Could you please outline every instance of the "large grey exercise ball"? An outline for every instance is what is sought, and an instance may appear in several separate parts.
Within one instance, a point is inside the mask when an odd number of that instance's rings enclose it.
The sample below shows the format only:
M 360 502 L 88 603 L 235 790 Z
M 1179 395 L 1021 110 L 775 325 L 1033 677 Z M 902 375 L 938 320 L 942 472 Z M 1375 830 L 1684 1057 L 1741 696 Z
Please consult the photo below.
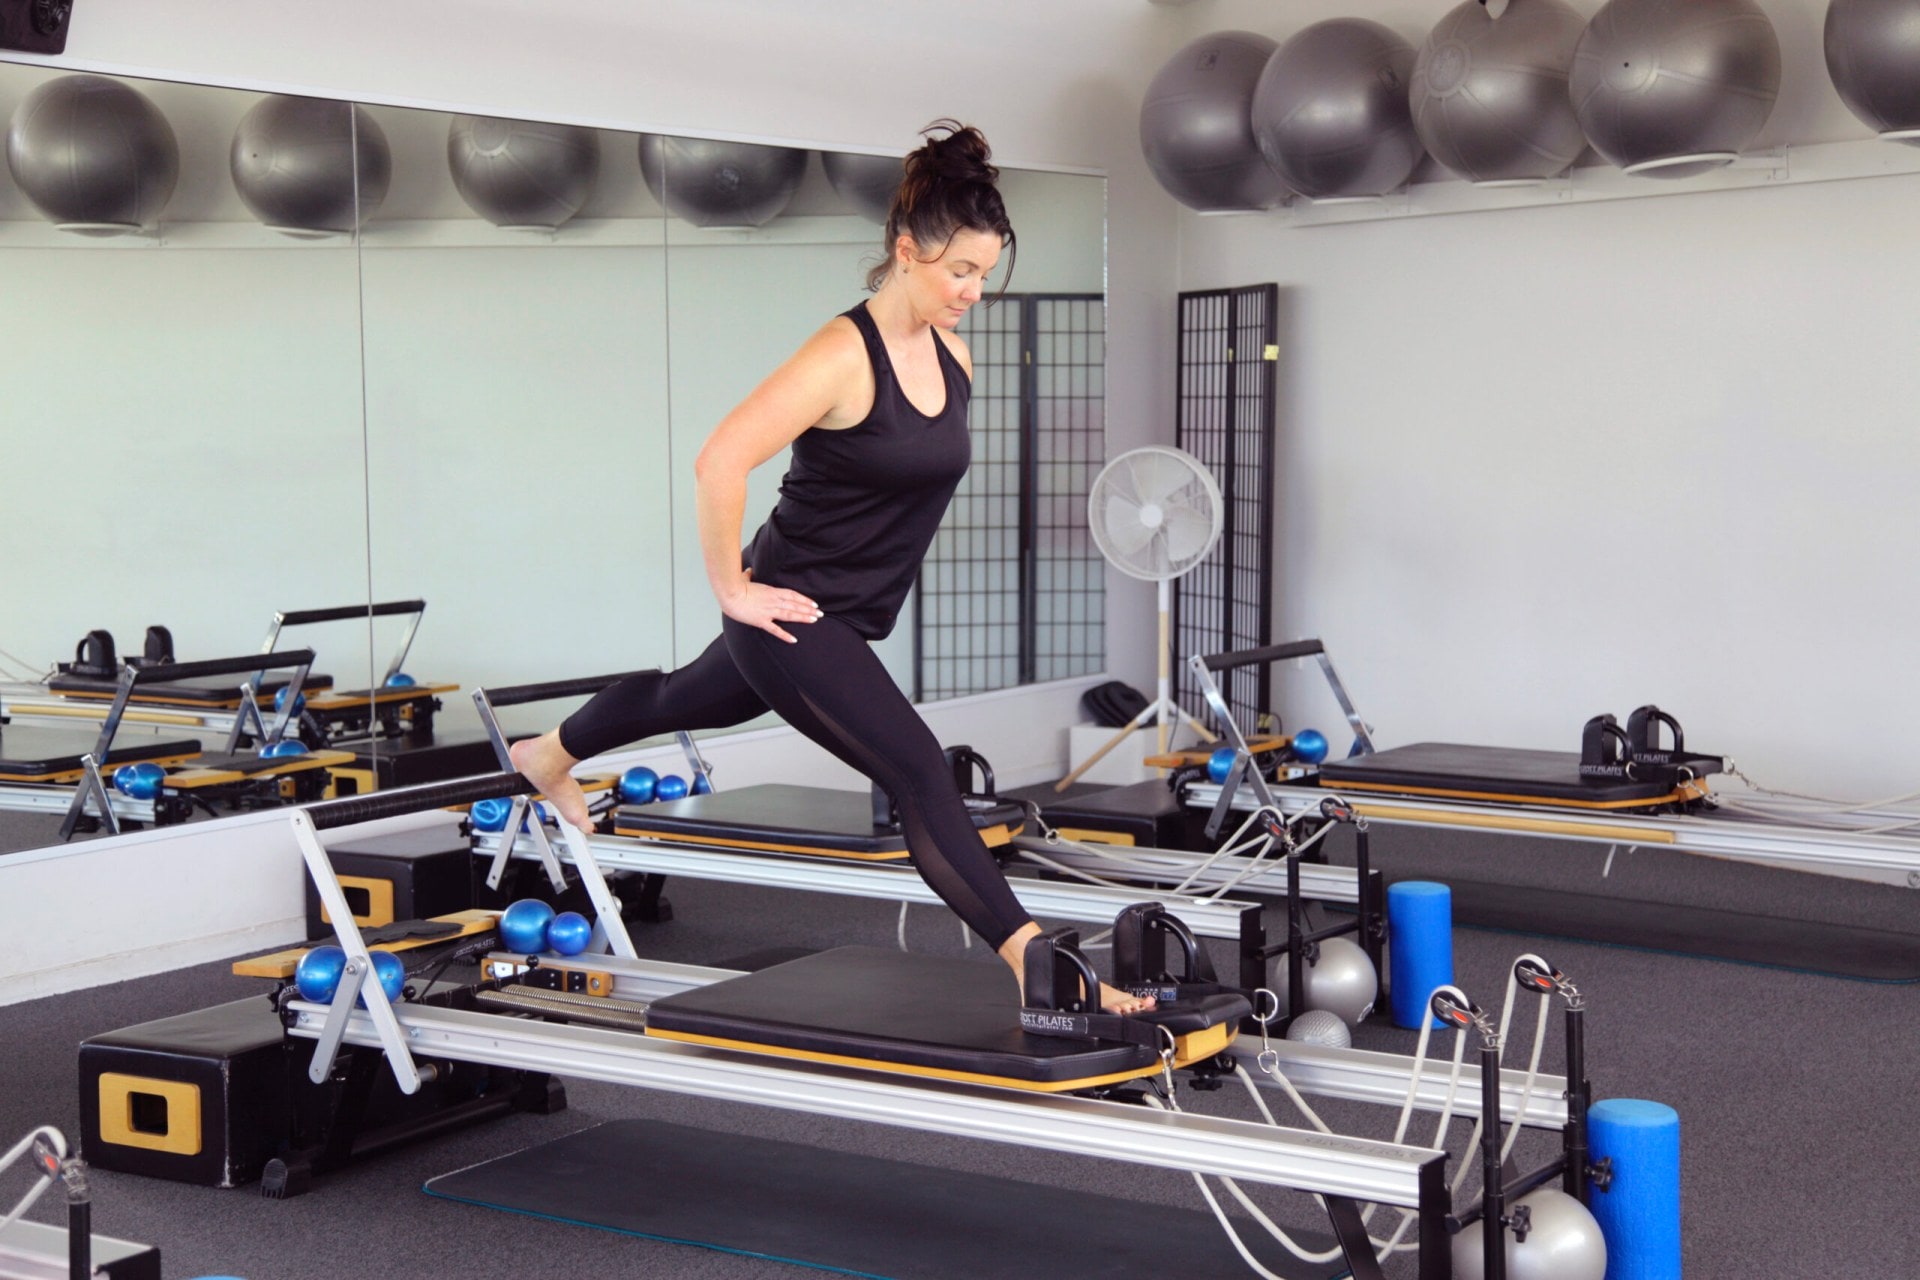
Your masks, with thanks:
M 593 130 L 576 126 L 462 115 L 450 122 L 448 138 L 448 164 L 456 190 L 471 209 L 501 227 L 554 229 L 576 216 L 591 196 L 599 173 L 600 149 L 598 136 Z
M 638 142 L 640 166 L 648 189 L 669 213 L 702 228 L 744 228 L 761 226 L 775 218 L 788 206 L 804 178 L 809 153 L 804 149 L 642 133 Z
M 296 235 L 352 232 L 372 216 L 386 196 L 391 178 L 391 153 L 383 131 L 364 109 L 346 102 L 291 96 L 270 96 L 248 110 L 236 130 L 230 154 L 230 168 L 237 192 L 253 215 L 269 227 Z
M 179 148 L 172 128 L 157 107 L 139 91 L 112 79 L 94 75 L 71 75 L 40 84 L 23 99 L 12 118 L 7 137 L 7 162 L 16 184 L 41 213 L 64 228 L 87 234 L 109 235 L 134 231 L 156 220 L 173 194 L 179 173 Z
M 1308 967 L 1304 976 L 1305 1004 L 1302 1016 L 1309 1011 L 1327 1011 L 1348 1025 L 1356 1025 L 1370 1016 L 1379 991 L 1378 976 L 1365 950 L 1346 936 L 1335 936 L 1319 941 L 1317 960 Z M 1282 962 L 1273 975 L 1272 988 L 1278 999 L 1278 1014 L 1290 1013 L 1288 963 Z
M 1286 195 L 1286 186 L 1261 154 L 1252 130 L 1251 111 L 1254 89 L 1277 44 L 1267 37 L 1244 31 L 1224 31 L 1201 37 L 1182 48 L 1161 68 L 1149 85 L 1140 111 L 1139 132 L 1144 158 L 1159 184 L 1180 203 L 1202 212 L 1262 210 L 1276 206 Z
M 1482 0 L 1466 0 L 1440 19 L 1418 51 L 1412 73 L 1410 100 L 1414 129 L 1427 151 L 1444 167 L 1480 184 L 1537 182 L 1564 173 L 1586 146 L 1568 94 L 1569 73 L 1587 19 L 1564 0 L 1511 0 L 1496 18 Z
M 884 226 L 904 174 L 903 161 L 898 157 L 822 152 L 821 158 L 824 171 L 833 189 L 863 217 Z
M 1827 12 L 1824 35 L 1825 58 L 1835 90 L 1853 114 L 1881 134 L 1912 145 L 1920 145 L 1920 0 L 1832 0 Z
M 1774 106 L 1781 79 L 1781 53 L 1773 25 L 1754 0 L 1611 0 L 1594 15 L 1578 47 L 1569 86 L 1576 112 L 1589 142 L 1604 158 L 1625 171 L 1661 177 L 1689 177 L 1727 164 L 1762 130 Z
M 1253 129 L 1263 155 L 1292 189 L 1314 200 L 1378 197 L 1405 184 L 1424 152 L 1411 120 L 1408 89 L 1416 53 L 1411 44 L 1383 25 L 1363 19 L 1342 18 L 1312 24 L 1284 42 L 1267 63 L 1256 86 L 1252 111 Z
M 1513 1232 L 1504 1230 L 1505 1271 L 1510 1280 L 1603 1280 L 1607 1270 L 1607 1250 L 1604 1237 L 1592 1213 L 1574 1197 L 1554 1188 L 1542 1187 L 1508 1203 L 1509 1210 L 1523 1205 L 1528 1207 L 1529 1229 L 1525 1241 L 1517 1241 Z M 1483 1280 L 1485 1273 L 1485 1248 L 1483 1223 L 1476 1221 L 1453 1237 L 1451 1247 L 1454 1280 Z

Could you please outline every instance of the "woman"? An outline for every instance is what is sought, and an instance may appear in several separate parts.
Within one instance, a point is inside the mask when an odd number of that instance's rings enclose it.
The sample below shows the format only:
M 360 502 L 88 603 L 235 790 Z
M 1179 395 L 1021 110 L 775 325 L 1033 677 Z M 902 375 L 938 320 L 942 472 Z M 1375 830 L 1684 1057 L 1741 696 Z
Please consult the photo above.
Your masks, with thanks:
M 1015 236 L 998 191 L 987 142 L 978 129 L 943 120 L 927 129 L 927 143 L 909 156 L 887 220 L 883 261 L 868 274 L 869 300 L 831 321 L 719 423 L 696 460 L 696 514 L 706 570 L 724 616 L 722 636 L 685 668 L 631 677 L 598 694 L 552 733 L 514 745 L 512 762 L 573 824 L 589 826 L 586 800 L 569 770 L 582 759 L 658 733 L 736 725 L 769 709 L 892 794 L 915 867 L 939 896 L 1021 976 L 1026 942 L 1039 932 L 974 828 L 939 744 L 869 646 L 888 634 L 971 456 L 966 423 L 972 363 L 956 329 Z M 791 445 L 792 459 L 776 508 L 743 554 L 740 550 L 748 472 Z M 1112 1012 L 1140 1012 L 1153 1003 L 1103 985 L 1102 1006 Z

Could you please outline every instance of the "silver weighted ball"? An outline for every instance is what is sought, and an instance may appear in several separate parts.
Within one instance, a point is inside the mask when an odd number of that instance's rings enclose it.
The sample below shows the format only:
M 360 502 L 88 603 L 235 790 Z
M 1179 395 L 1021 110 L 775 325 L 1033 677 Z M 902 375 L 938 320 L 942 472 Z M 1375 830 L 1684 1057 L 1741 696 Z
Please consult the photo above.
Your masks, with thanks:
M 1404 185 L 1424 153 L 1411 119 L 1408 88 L 1416 53 L 1410 44 L 1385 26 L 1364 19 L 1334 19 L 1310 25 L 1286 41 L 1267 62 L 1254 91 L 1251 120 L 1262 153 L 1290 188 L 1315 200 L 1377 197 Z
M 1440 19 L 1418 51 L 1412 73 L 1410 100 L 1414 127 L 1425 149 L 1442 165 L 1478 184 L 1534 183 L 1563 173 L 1587 145 L 1568 96 L 1569 72 L 1587 19 L 1564 0 L 1511 0 L 1496 18 L 1482 0 L 1466 0 Z
M 1920 0 L 1832 0 L 1827 12 L 1824 31 L 1825 58 L 1834 87 L 1851 112 L 1886 138 L 1920 146 Z
M 1143 99 L 1139 123 L 1140 144 L 1147 165 L 1160 185 L 1179 202 L 1201 212 L 1255 211 L 1274 207 L 1286 196 L 1285 185 L 1263 157 L 1253 133 L 1250 113 L 1254 88 L 1277 43 L 1270 38 L 1245 31 L 1223 31 L 1201 37 L 1180 49 L 1154 76 Z
M 1286 1040 L 1333 1048 L 1346 1048 L 1351 1046 L 1352 1040 L 1349 1028 L 1338 1015 L 1323 1009 L 1309 1009 L 1290 1022 L 1286 1035 Z
M 1774 27 L 1754 0 L 1610 0 L 1593 17 L 1577 49 L 1569 86 L 1576 113 L 1589 142 L 1603 157 L 1626 172 L 1661 177 L 1689 177 L 1730 163 L 1763 129 L 1776 100 L 1781 78 L 1781 54 Z
M 179 144 L 163 113 L 142 93 L 113 79 L 94 75 L 71 75 L 41 84 L 27 95 L 13 114 L 7 137 L 7 163 L 17 185 L 41 213 L 64 229 L 86 234 L 109 235 L 135 231 L 157 219 L 173 194 L 179 173 Z
M 350 233 L 372 216 L 386 196 L 391 178 L 391 153 L 383 131 L 362 107 L 339 101 L 276 95 L 262 100 L 246 113 L 236 130 L 230 154 L 230 168 L 237 192 L 253 215 L 269 227 L 295 236 Z
M 464 115 L 455 117 L 448 128 L 448 164 L 455 187 L 470 208 L 495 225 L 513 228 L 554 229 L 576 216 L 591 196 L 599 173 L 600 151 L 598 135 L 592 130 L 575 126 Z
M 834 190 L 864 218 L 884 226 L 887 221 L 892 202 L 903 178 L 903 167 L 901 158 L 822 151 L 821 158 L 824 172 Z
M 803 149 L 642 133 L 638 142 L 640 165 L 648 190 L 671 214 L 699 227 L 739 229 L 764 225 L 786 209 L 804 178 L 809 153 Z
M 1370 1015 L 1378 993 L 1378 976 L 1364 949 L 1346 937 L 1331 937 L 1318 942 L 1318 962 L 1309 965 L 1304 977 L 1305 1011 L 1322 1010 L 1333 1014 L 1349 1025 L 1357 1024 Z M 1284 964 L 1275 973 L 1272 988 L 1277 996 L 1280 1016 L 1289 1012 L 1288 976 Z
M 1517 1243 L 1510 1231 L 1505 1238 L 1506 1273 L 1510 1280 L 1603 1280 L 1607 1269 L 1607 1247 L 1599 1227 L 1591 1212 L 1575 1198 L 1553 1188 L 1539 1188 L 1509 1205 L 1509 1210 L 1526 1205 L 1530 1222 L 1526 1241 Z M 1453 1237 L 1452 1249 L 1454 1280 L 1484 1280 L 1485 1267 L 1483 1222 L 1475 1222 Z

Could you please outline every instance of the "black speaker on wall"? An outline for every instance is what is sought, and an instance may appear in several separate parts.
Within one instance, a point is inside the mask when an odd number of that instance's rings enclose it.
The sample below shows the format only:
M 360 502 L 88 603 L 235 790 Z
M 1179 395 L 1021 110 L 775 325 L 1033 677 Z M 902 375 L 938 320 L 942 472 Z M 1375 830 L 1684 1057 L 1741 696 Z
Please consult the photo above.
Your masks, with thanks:
M 0 48 L 39 54 L 58 54 L 64 52 L 73 4 L 71 0 L 0 0 Z

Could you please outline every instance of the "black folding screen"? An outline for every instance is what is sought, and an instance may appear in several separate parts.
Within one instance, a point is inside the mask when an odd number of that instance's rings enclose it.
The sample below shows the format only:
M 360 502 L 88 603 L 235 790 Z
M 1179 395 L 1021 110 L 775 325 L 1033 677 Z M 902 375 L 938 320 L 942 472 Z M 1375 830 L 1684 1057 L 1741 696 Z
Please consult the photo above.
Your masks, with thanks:
M 1176 700 L 1205 723 L 1210 718 L 1185 661 L 1192 654 L 1234 651 L 1271 644 L 1273 573 L 1272 543 L 1278 286 L 1271 284 L 1225 290 L 1185 292 L 1179 296 L 1176 444 L 1203 462 L 1219 484 L 1225 504 L 1221 539 L 1207 559 L 1173 583 L 1172 610 Z M 1248 666 L 1221 674 L 1228 703 L 1242 729 L 1253 730 L 1258 715 L 1270 708 L 1271 682 L 1267 666 Z
M 974 307 L 962 328 L 974 365 L 971 423 L 973 463 L 921 569 L 915 600 L 915 698 L 930 700 L 1095 672 L 1104 666 L 1104 567 L 1086 526 L 1085 503 L 1092 480 L 1104 459 L 1104 299 L 1101 295 L 1009 294 L 990 307 Z

